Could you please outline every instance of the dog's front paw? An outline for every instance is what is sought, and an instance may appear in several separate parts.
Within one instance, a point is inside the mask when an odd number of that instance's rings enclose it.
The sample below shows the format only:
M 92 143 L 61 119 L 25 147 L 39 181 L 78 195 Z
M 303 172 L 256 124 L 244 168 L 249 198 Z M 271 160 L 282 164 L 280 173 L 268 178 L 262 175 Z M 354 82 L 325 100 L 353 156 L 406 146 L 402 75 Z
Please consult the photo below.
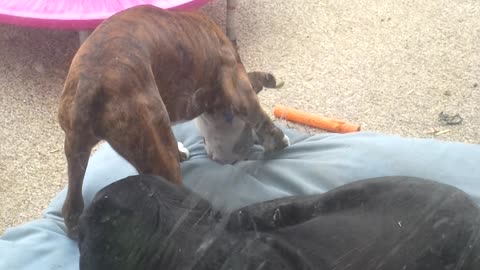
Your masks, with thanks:
M 178 147 L 178 148 L 180 155 L 180 161 L 185 161 L 189 159 L 190 157 L 190 153 L 188 149 L 182 144 L 184 143 L 178 142 L 177 141 Z
M 262 144 L 264 148 L 266 153 L 269 153 L 277 151 L 285 148 L 290 145 L 290 141 L 288 137 L 284 133 L 279 130 L 278 131 L 275 135 L 267 137 L 263 142 Z

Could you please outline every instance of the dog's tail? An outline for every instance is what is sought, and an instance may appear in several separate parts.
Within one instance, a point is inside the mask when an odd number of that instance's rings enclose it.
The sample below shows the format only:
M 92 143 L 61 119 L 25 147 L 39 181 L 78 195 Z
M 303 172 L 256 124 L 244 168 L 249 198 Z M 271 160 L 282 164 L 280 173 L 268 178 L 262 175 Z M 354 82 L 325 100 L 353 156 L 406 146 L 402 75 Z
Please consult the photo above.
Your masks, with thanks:
M 248 75 L 250 82 L 252 85 L 252 87 L 257 94 L 265 87 L 266 88 L 278 88 L 276 81 L 276 79 L 273 75 L 269 73 L 263 72 L 253 71 L 255 72 L 249 72 Z

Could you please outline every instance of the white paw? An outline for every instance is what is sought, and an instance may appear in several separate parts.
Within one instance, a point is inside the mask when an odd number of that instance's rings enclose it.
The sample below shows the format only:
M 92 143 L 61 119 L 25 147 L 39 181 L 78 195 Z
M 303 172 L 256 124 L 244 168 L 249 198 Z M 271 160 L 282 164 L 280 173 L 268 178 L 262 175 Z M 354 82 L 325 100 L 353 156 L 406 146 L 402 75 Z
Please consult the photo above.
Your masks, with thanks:
M 285 134 L 282 140 L 282 142 L 286 144 L 288 146 L 290 146 L 290 140 L 288 136 L 286 135 Z
M 184 143 L 178 142 L 177 141 L 179 151 L 185 156 L 185 160 L 188 160 L 190 157 L 190 153 L 188 149 L 182 144 Z

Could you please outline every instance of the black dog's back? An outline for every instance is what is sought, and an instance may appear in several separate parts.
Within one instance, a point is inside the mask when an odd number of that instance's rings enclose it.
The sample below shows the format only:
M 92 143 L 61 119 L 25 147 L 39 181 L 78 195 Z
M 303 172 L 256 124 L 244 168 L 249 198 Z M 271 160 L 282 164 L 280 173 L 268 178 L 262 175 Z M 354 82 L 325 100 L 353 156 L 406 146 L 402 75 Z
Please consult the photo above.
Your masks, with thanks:
M 427 180 L 403 177 L 386 177 L 355 182 L 338 188 L 321 195 L 288 197 L 245 207 L 234 213 L 227 227 L 236 230 L 257 231 L 272 234 L 300 250 L 303 256 L 316 266 L 327 265 L 327 269 L 418 269 L 426 270 L 447 269 L 480 269 L 480 214 L 478 208 L 464 192 L 452 187 Z
M 190 191 L 167 182 L 161 178 L 142 175 L 121 180 L 101 190 L 83 216 L 80 225 L 81 270 L 106 269 L 142 269 L 149 270 L 172 269 L 400 269 L 438 270 L 443 269 L 480 270 L 480 242 L 480 212 L 465 193 L 452 187 L 427 180 L 403 177 L 388 177 L 355 182 L 319 195 L 289 197 L 251 205 L 222 216 L 209 203 Z

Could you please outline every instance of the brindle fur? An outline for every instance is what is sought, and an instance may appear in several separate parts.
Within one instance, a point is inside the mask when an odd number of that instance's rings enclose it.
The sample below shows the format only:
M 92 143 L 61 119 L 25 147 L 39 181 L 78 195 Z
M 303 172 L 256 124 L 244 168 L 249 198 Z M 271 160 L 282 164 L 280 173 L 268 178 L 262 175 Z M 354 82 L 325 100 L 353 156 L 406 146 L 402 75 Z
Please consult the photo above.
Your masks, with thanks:
M 86 40 L 73 58 L 60 101 L 58 116 L 60 125 L 65 133 L 65 151 L 68 167 L 68 192 L 63 208 L 63 214 L 70 236 L 76 238 L 78 219 L 84 207 L 82 192 L 83 179 L 92 147 L 101 140 L 105 140 L 141 173 L 162 176 L 171 181 L 181 185 L 180 159 L 176 141 L 170 126 L 172 122 L 192 119 L 206 111 L 214 111 L 229 108 L 253 127 L 268 152 L 285 147 L 284 134 L 272 122 L 260 106 L 245 69 L 235 48 L 219 27 L 204 14 L 196 12 L 167 11 L 147 5 L 128 9 L 114 15 L 102 23 Z M 200 101 L 198 106 L 192 100 Z

